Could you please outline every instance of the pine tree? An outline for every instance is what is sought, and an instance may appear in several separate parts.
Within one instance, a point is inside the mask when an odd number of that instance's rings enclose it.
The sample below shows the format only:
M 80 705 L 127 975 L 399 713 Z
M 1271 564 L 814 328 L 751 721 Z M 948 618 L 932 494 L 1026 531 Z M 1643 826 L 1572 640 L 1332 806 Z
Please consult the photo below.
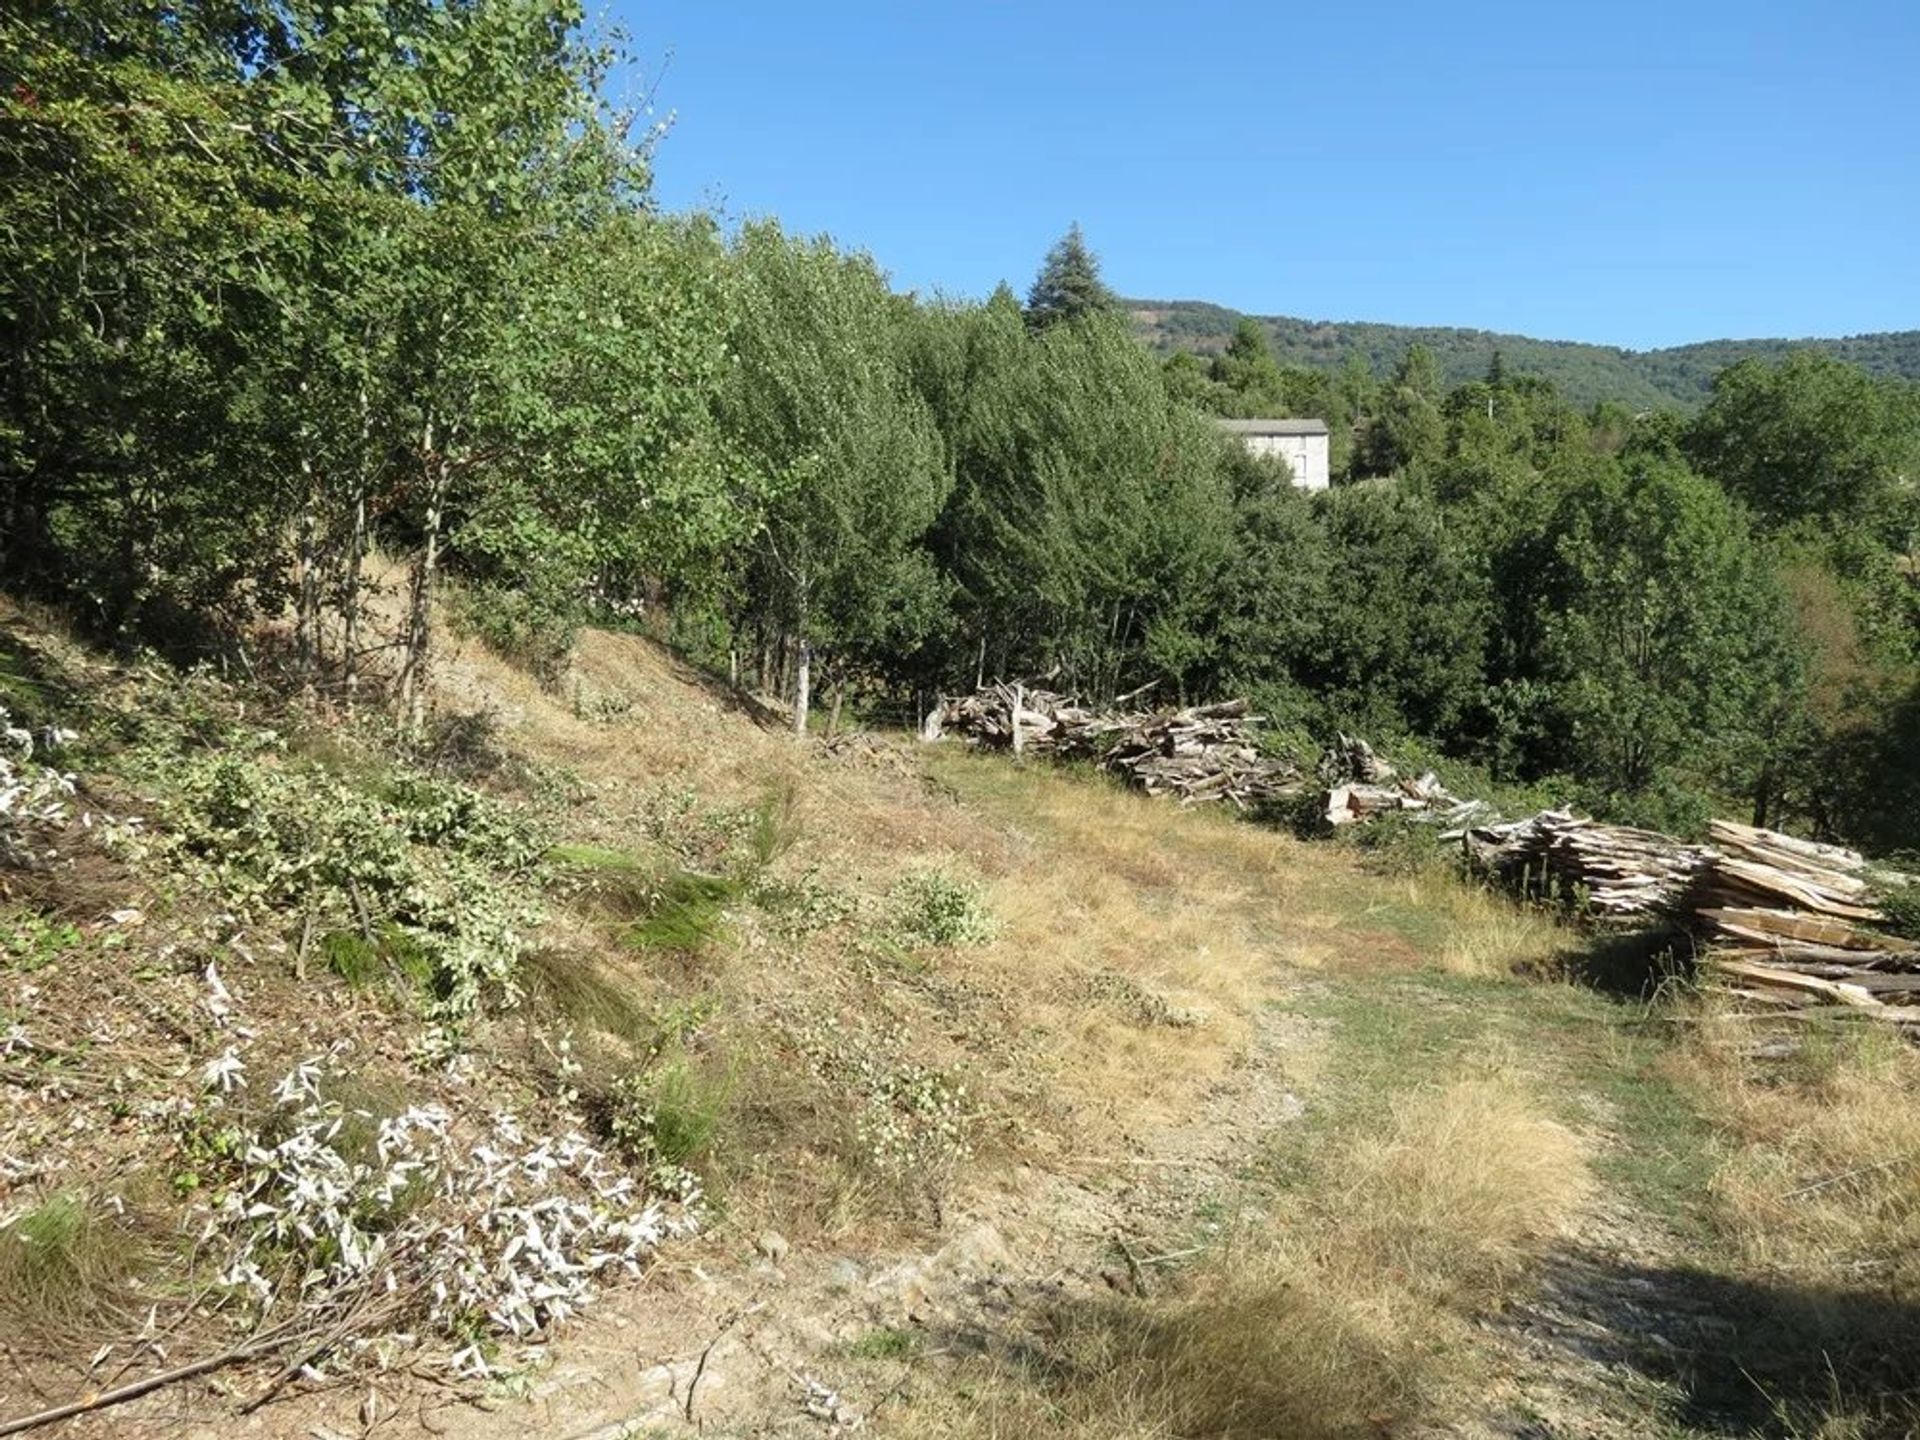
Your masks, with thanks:
M 1090 313 L 1114 311 L 1120 306 L 1117 298 L 1100 277 L 1098 260 L 1088 247 L 1077 221 L 1048 253 L 1028 296 L 1025 318 L 1030 329 L 1037 332 L 1063 321 L 1071 321 Z

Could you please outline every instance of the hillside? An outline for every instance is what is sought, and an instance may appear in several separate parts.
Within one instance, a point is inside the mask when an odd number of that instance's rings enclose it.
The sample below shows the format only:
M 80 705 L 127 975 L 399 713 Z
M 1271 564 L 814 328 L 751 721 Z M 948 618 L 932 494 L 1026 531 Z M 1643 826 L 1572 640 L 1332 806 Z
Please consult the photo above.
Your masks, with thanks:
M 1065 1440 L 1513 1432 L 1530 1424 L 1593 1437 L 1901 1433 L 1907 1377 L 1880 1369 L 1914 1325 L 1913 1113 L 1883 1100 L 1920 1082 L 1913 1052 L 1843 1024 L 1765 1032 L 1710 999 L 1565 983 L 1623 970 L 1623 951 L 1423 866 L 1133 795 L 1081 773 L 867 733 L 822 743 L 643 638 L 588 630 L 549 686 L 469 641 L 438 674 L 430 747 L 395 746 L 390 728 L 213 681 L 115 661 L 0 603 L 0 689 L 11 720 L 13 820 L 37 857 L 1 870 L 0 1426 L 152 1382 L 154 1390 L 47 1433 L 94 1436 L 525 1435 L 1053 1435 Z M 463 937 L 489 942 L 487 978 L 463 1003 L 440 982 L 464 963 Z M 72 788 L 35 761 L 29 732 L 56 744 Z
M 1584 407 L 1606 399 L 1638 409 L 1668 407 L 1691 410 L 1701 405 L 1717 370 L 1748 357 L 1775 357 L 1796 348 L 1816 348 L 1874 373 L 1920 379 L 1920 329 L 1836 338 L 1720 340 L 1646 351 L 1461 328 L 1400 326 L 1380 323 L 1316 321 L 1284 316 L 1261 316 L 1276 359 L 1283 364 L 1336 369 L 1358 354 L 1378 376 L 1388 373 L 1412 343 L 1424 344 L 1435 354 L 1450 385 L 1484 375 L 1496 350 L 1513 371 L 1546 377 L 1572 401 Z M 1184 348 L 1205 353 L 1223 347 L 1242 313 L 1203 301 L 1127 300 L 1139 334 L 1158 352 Z

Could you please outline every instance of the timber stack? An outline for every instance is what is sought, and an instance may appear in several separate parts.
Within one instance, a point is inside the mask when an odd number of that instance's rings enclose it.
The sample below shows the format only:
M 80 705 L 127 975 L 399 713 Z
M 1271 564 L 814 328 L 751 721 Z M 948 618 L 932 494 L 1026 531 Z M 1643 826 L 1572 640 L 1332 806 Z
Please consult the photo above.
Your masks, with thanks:
M 1487 809 L 1482 802 L 1461 800 L 1451 794 L 1431 770 L 1412 777 L 1400 775 L 1394 766 L 1378 755 L 1366 740 L 1343 733 L 1322 753 L 1317 772 L 1326 789 L 1321 811 L 1324 819 L 1333 829 L 1388 814 L 1406 814 L 1415 819 L 1459 826 Z
M 974 694 L 945 700 L 926 717 L 921 738 L 932 742 L 952 733 L 984 746 L 1065 759 L 1087 759 L 1149 794 L 1173 796 L 1186 805 L 1224 800 L 1240 809 L 1302 794 L 1302 777 L 1293 762 L 1261 754 L 1256 740 L 1260 718 L 1244 698 L 1162 712 L 1097 711 L 1048 690 L 999 683 L 980 687 Z
M 1692 845 L 1652 831 L 1603 824 L 1562 809 L 1546 811 L 1521 821 L 1472 827 L 1461 836 L 1471 864 L 1522 893 L 1567 903 L 1604 922 L 1639 927 L 1669 926 L 1695 937 L 1700 965 L 1720 976 L 1739 997 L 1789 1014 L 1808 1015 L 1837 1005 L 1851 1007 L 1903 1025 L 1920 1026 L 1920 945 L 1872 927 L 1886 918 L 1874 902 L 1865 859 L 1856 852 L 1727 821 L 1713 821 L 1707 845 Z
M 1654 831 L 1604 824 L 1558 808 L 1515 822 L 1485 824 L 1465 830 L 1461 837 L 1470 865 L 1525 895 L 1570 904 L 1602 922 L 1631 926 L 1675 922 L 1687 915 L 1694 885 L 1713 853 Z
M 1709 946 L 1701 958 L 1724 976 L 1736 995 L 1796 1015 L 1836 1005 L 1852 1007 L 1907 1026 L 1920 1026 L 1920 944 L 1871 927 L 1885 918 L 1874 902 L 1865 859 L 1856 852 L 1718 820 L 1711 830 L 1717 853 L 1701 877 L 1696 904 L 1697 928 Z

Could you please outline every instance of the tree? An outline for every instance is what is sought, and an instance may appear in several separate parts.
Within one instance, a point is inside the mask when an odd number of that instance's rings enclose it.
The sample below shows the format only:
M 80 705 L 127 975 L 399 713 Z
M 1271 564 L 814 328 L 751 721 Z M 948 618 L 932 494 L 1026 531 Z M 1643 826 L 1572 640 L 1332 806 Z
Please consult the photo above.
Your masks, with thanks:
M 1118 312 L 1119 300 L 1101 279 L 1098 260 L 1088 247 L 1077 221 L 1048 252 L 1027 297 L 1026 318 L 1029 329 L 1038 332 L 1063 322 L 1071 322 L 1090 315 Z
M 1249 417 L 1275 416 L 1287 412 L 1282 373 L 1271 353 L 1262 326 L 1250 317 L 1241 317 L 1223 353 L 1216 357 L 1211 367 L 1211 378 L 1227 390 L 1232 414 Z
M 1799 350 L 1775 364 L 1747 359 L 1719 373 L 1711 400 L 1685 436 L 1685 449 L 1698 469 L 1717 480 L 1771 524 L 1806 519 L 1855 521 L 1871 514 L 1894 487 L 1920 478 L 1920 388 L 1903 381 L 1880 379 L 1817 351 Z
M 944 583 L 924 542 L 953 482 L 930 410 L 909 382 L 902 308 L 869 258 L 839 253 L 827 240 L 796 241 L 769 222 L 746 226 L 734 247 L 740 289 L 730 345 L 739 363 L 721 398 L 722 422 L 749 489 L 763 497 L 764 518 L 752 549 L 747 577 L 750 617 L 766 640 L 789 650 L 793 660 L 795 728 L 805 731 L 816 648 L 841 680 L 850 663 L 886 664 L 911 652 L 931 632 L 946 604 Z
M 1626 464 L 1598 460 L 1565 490 L 1542 532 L 1522 541 L 1508 561 L 1525 586 L 1505 604 L 1537 616 L 1537 630 L 1510 676 L 1550 684 L 1559 749 L 1532 757 L 1538 769 L 1566 769 L 1591 781 L 1604 793 L 1640 793 L 1676 767 L 1754 787 L 1762 782 L 1768 735 L 1797 686 L 1798 655 L 1779 586 L 1758 552 L 1743 514 L 1713 483 L 1670 461 L 1641 460 Z
M 1201 661 L 1203 621 L 1229 536 L 1230 504 L 1222 474 L 1220 438 L 1202 415 L 1170 399 L 1158 366 L 1117 316 L 1093 315 L 1028 337 L 1016 316 L 992 305 L 947 317 L 938 348 L 916 368 L 954 458 L 957 487 L 937 532 L 940 558 L 959 589 L 950 675 L 1035 673 L 1059 667 L 1063 684 L 1098 698 L 1157 678 L 1180 684 Z
M 1441 411 L 1442 381 L 1439 367 L 1430 349 L 1416 343 L 1409 348 L 1386 387 L 1377 419 L 1370 433 L 1369 468 L 1376 473 L 1403 473 L 1438 458 L 1445 440 L 1445 422 Z

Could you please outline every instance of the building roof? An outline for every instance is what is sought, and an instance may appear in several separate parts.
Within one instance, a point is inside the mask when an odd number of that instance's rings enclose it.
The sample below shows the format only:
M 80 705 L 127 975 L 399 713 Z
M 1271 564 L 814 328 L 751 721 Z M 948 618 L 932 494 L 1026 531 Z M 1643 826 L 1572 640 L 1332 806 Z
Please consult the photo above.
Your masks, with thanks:
M 1227 433 L 1245 436 L 1324 436 L 1329 433 L 1326 421 L 1314 418 L 1288 418 L 1284 419 L 1218 419 L 1215 423 Z

